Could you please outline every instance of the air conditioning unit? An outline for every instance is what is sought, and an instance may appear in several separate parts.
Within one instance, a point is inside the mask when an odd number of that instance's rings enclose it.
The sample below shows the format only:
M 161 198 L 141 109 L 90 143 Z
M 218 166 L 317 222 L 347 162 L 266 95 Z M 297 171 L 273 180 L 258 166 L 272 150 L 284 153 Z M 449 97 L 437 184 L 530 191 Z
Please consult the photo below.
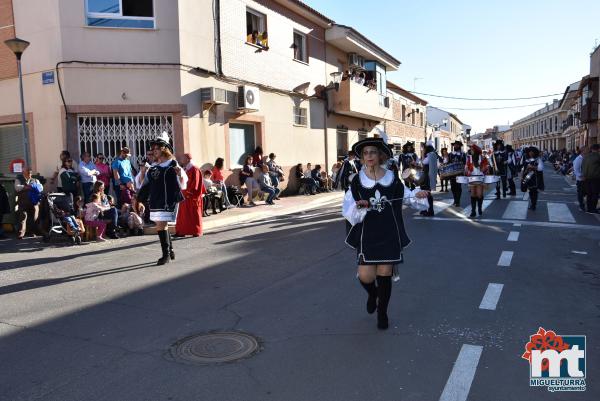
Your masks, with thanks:
M 238 87 L 237 105 L 237 109 L 239 110 L 256 111 L 260 109 L 260 93 L 258 88 L 244 85 Z
M 348 62 L 349 68 L 355 68 L 364 69 L 365 63 L 365 61 L 363 57 L 355 53 L 349 53 L 348 56 Z
M 200 94 L 202 103 L 223 104 L 228 104 L 227 97 L 227 92 L 225 89 L 212 87 L 205 88 L 201 88 Z

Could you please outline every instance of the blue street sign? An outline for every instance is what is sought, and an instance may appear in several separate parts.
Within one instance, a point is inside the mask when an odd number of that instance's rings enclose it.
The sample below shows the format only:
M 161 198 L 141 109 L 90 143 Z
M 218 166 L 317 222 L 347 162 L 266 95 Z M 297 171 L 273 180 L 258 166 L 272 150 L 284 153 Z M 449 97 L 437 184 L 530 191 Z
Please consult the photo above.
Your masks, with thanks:
M 49 84 L 53 84 L 54 82 L 54 71 L 45 71 L 47 72 L 42 72 L 42 79 L 43 85 Z

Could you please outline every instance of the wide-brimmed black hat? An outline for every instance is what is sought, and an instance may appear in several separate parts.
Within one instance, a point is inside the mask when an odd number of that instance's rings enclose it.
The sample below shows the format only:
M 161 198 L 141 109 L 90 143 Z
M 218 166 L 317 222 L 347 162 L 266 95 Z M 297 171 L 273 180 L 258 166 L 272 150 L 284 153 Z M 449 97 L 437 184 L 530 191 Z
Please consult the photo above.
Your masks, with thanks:
M 161 134 L 154 139 L 150 141 L 150 146 L 154 146 L 155 145 L 168 148 L 171 152 L 173 152 L 173 148 L 171 144 L 170 145 L 170 140 L 167 132 L 163 131 Z
M 458 145 L 462 147 L 463 145 L 463 144 L 461 141 L 457 140 L 456 140 L 450 145 L 455 146 L 453 145 Z
M 352 151 L 354 151 L 357 156 L 362 157 L 362 150 L 367 146 L 372 146 L 376 147 L 384 154 L 389 158 L 393 157 L 392 152 L 386 143 L 384 142 L 382 138 L 369 137 L 359 141 L 352 145 Z
M 540 153 L 539 149 L 537 147 L 533 146 L 528 146 L 530 147 L 525 148 L 524 152 L 527 157 L 529 154 L 529 152 L 533 152 L 534 153 L 534 157 L 539 157 Z
M 504 145 L 504 141 L 502 139 L 498 139 L 495 141 L 495 145 L 499 145 L 503 146 Z
M 412 146 L 414 149 L 415 144 L 414 142 L 408 141 L 402 146 L 402 151 L 405 152 L 407 152 L 409 146 Z

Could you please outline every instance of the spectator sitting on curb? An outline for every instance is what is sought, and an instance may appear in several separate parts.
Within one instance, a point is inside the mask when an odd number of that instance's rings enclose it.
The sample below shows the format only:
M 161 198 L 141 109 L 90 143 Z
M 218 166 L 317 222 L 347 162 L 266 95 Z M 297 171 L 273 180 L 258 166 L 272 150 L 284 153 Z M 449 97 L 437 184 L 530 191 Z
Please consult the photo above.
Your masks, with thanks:
M 236 207 L 230 203 L 228 196 L 227 189 L 224 178 L 222 174 L 222 171 L 224 167 L 224 159 L 219 157 L 215 161 L 214 166 L 211 171 L 211 178 L 214 184 L 219 190 L 223 192 L 223 203 L 226 208 L 231 208 Z
M 312 171 L 311 169 L 311 178 L 316 182 L 317 186 L 317 191 L 319 192 L 323 192 L 327 190 L 325 187 L 325 181 L 322 179 L 321 174 L 321 167 L 318 163 Z
M 117 233 L 118 227 L 118 212 L 115 206 L 114 201 L 111 196 L 105 195 L 104 190 L 104 185 L 101 181 L 97 181 L 94 185 L 93 190 L 93 194 L 99 194 L 100 202 L 103 207 L 103 211 L 99 216 L 100 219 L 107 222 L 107 233 L 110 238 L 114 239 L 118 239 L 119 237 Z
M 295 172 L 296 178 L 299 183 L 304 185 L 308 194 L 313 195 L 317 194 L 316 193 L 316 185 L 315 181 L 311 178 L 306 178 L 304 174 L 303 173 L 303 167 L 301 163 L 299 163 L 296 167 Z
M 269 172 L 267 165 L 262 165 L 262 173 L 260 179 L 260 187 L 262 191 L 269 194 L 265 203 L 269 205 L 274 205 L 274 200 L 280 192 L 278 188 L 273 185 Z
M 107 223 L 100 218 L 101 214 L 109 209 L 109 207 L 102 205 L 100 195 L 97 193 L 93 193 L 90 198 L 90 202 L 85 206 L 85 223 L 89 225 L 97 228 L 97 240 L 102 242 L 107 240 L 103 236 L 106 229 Z
M 247 190 L 248 194 L 248 202 L 249 206 L 257 206 L 253 201 L 253 191 L 256 190 L 257 192 L 260 190 L 259 186 L 257 182 L 254 178 L 254 172 L 252 166 L 253 162 L 253 158 L 250 154 L 246 158 L 245 164 L 240 172 L 240 181 L 241 185 L 246 185 Z
M 274 153 L 270 153 L 268 162 L 267 160 L 267 165 L 269 170 L 269 174 L 274 187 L 279 187 L 279 182 L 284 180 L 284 175 L 283 171 L 280 166 L 276 164 L 275 160 L 276 156 Z M 278 195 L 274 199 L 279 200 Z

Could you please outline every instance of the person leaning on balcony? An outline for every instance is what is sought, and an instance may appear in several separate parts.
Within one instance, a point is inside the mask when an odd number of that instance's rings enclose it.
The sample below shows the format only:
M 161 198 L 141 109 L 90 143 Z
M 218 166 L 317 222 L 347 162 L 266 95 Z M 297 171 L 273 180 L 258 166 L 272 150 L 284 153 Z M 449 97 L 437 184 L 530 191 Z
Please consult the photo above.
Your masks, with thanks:
M 245 164 L 240 171 L 240 175 L 239 177 L 241 185 L 246 185 L 247 190 L 248 194 L 248 204 L 251 206 L 257 206 L 253 201 L 253 192 L 255 189 L 257 193 L 260 189 L 258 183 L 253 177 L 254 173 L 252 165 L 253 165 L 253 158 L 250 154 L 246 158 Z
M 596 214 L 600 214 L 600 212 L 597 207 L 600 191 L 600 144 L 591 144 L 591 150 L 583 159 L 582 168 L 583 176 L 585 181 L 587 196 L 587 213 Z

